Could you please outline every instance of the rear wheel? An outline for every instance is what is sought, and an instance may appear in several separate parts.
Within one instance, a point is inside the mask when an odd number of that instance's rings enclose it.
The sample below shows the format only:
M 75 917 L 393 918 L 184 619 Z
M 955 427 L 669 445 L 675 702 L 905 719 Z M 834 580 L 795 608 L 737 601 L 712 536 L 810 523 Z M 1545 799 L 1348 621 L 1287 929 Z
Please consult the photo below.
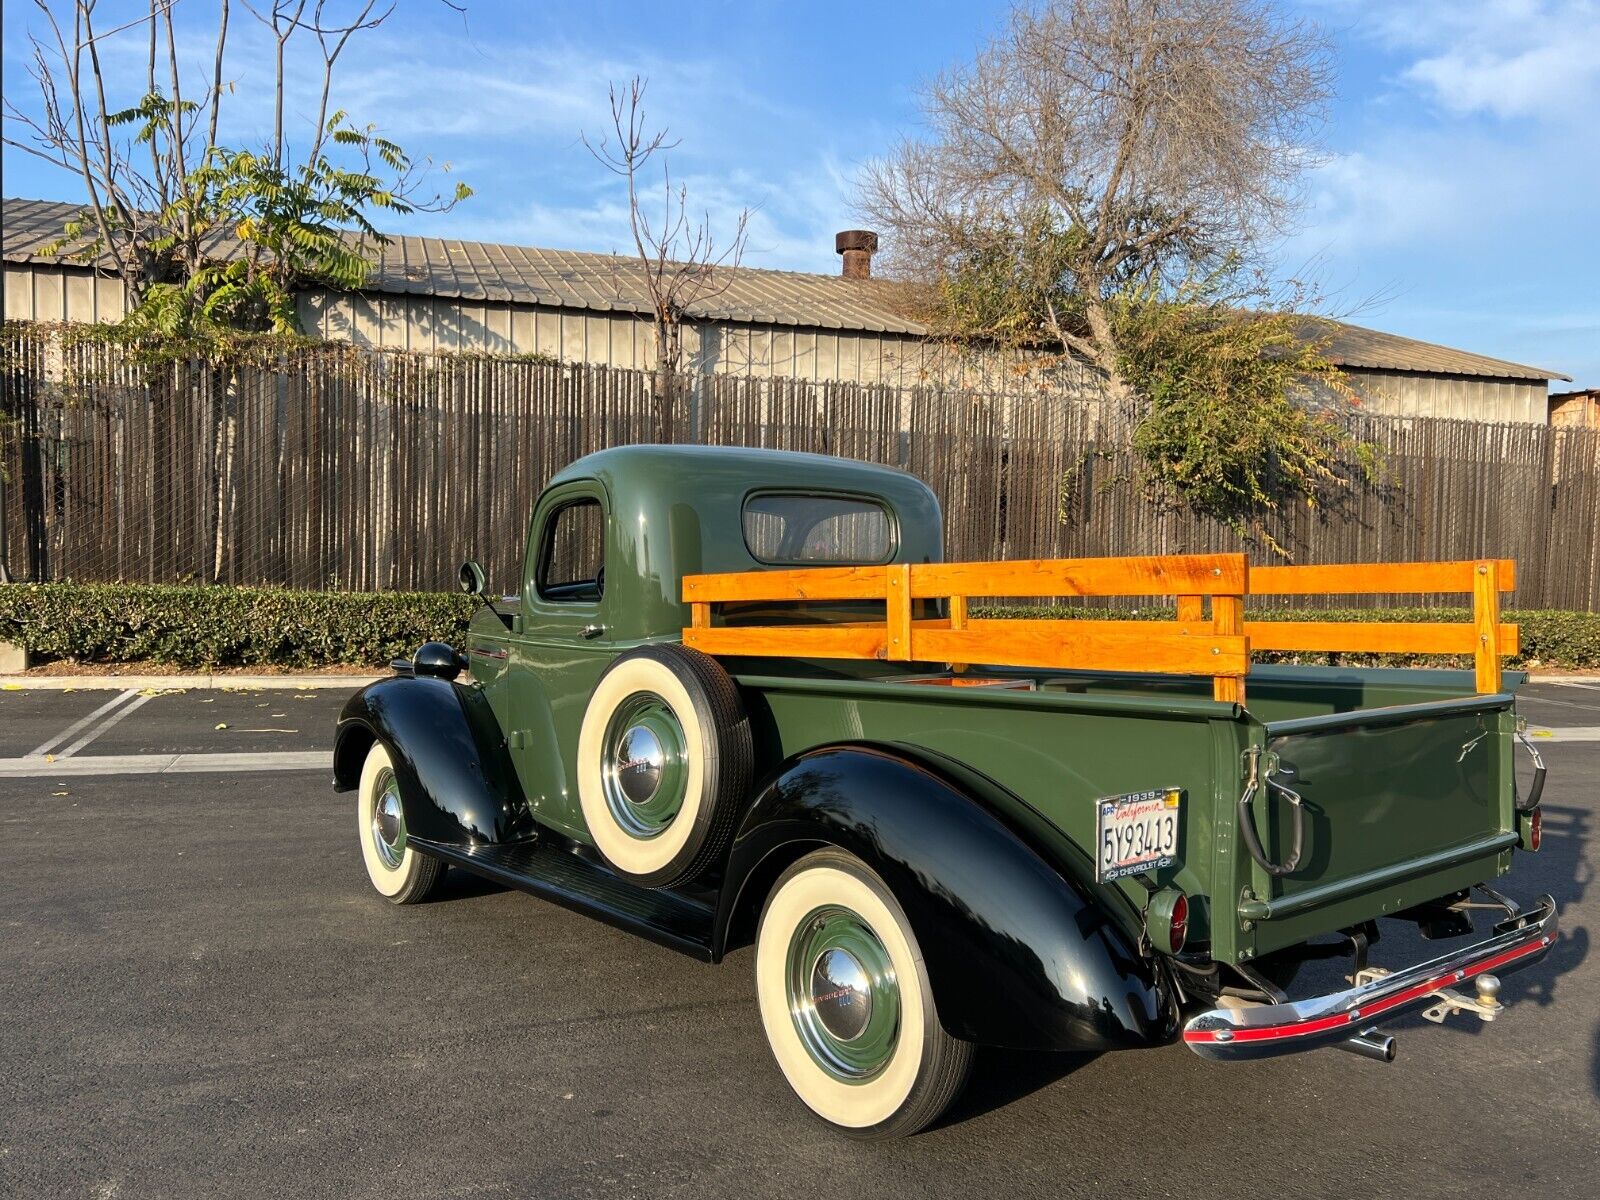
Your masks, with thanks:
M 797 862 L 779 879 L 764 909 L 757 936 L 756 963 L 758 1002 L 769 1043 L 790 1086 L 813 1112 L 842 1132 L 858 1138 L 888 1138 L 913 1134 L 938 1118 L 962 1088 L 970 1069 L 973 1047 L 943 1030 L 915 934 L 888 886 L 861 861 L 841 850 L 816 851 Z
M 389 752 L 381 741 L 375 741 L 365 760 L 358 792 L 358 835 L 366 869 L 373 888 L 396 905 L 421 902 L 434 891 L 445 872 L 444 863 L 409 846 L 399 787 Z

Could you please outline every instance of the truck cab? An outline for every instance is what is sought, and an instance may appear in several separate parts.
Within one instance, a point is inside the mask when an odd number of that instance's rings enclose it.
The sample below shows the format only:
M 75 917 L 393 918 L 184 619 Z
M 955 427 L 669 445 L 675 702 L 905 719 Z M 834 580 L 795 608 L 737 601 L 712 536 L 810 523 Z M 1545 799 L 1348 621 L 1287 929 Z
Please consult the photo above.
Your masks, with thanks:
M 553 478 L 536 503 L 529 526 L 524 572 L 514 599 L 479 610 L 467 636 L 473 678 L 481 683 L 506 736 L 519 783 L 540 822 L 579 840 L 589 840 L 571 773 L 585 704 L 601 674 L 617 656 L 652 642 L 679 642 L 691 615 L 680 584 L 685 575 L 763 570 L 774 566 L 940 561 L 942 536 L 939 506 L 930 488 L 910 475 L 860 463 L 799 453 L 692 446 L 634 446 L 603 451 L 580 460 Z M 809 615 L 818 621 L 848 619 L 871 607 L 858 603 L 811 607 Z M 753 605 L 731 617 L 738 623 L 759 623 L 762 609 Z

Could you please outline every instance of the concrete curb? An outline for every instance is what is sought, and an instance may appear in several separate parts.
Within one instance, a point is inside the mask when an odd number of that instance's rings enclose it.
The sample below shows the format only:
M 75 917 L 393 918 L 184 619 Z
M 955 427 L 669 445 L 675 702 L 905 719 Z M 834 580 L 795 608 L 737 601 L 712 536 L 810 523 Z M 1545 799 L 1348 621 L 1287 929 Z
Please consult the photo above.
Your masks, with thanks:
M 317 770 L 332 773 L 332 751 L 311 752 L 255 752 L 148 754 L 70 757 L 51 760 L 40 757 L 0 759 L 0 778 L 60 778 L 113 775 L 187 773 L 222 773 L 239 774 L 266 771 L 298 771 Z
M 0 691 L 39 690 L 205 690 L 209 689 L 276 690 L 355 689 L 387 676 L 382 675 L 344 676 L 320 675 L 197 675 L 88 675 L 80 676 L 0 677 Z

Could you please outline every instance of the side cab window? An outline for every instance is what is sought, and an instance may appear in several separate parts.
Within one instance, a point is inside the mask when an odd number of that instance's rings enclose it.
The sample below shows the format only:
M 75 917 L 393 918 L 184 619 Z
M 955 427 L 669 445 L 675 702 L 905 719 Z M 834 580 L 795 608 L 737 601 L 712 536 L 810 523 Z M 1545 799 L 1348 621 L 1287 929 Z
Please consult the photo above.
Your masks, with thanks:
M 596 497 L 582 497 L 571 501 L 554 510 L 545 522 L 535 585 L 542 600 L 555 602 L 600 602 L 604 589 L 605 531 L 604 509 Z
M 538 505 L 529 535 L 527 577 L 524 582 L 522 632 L 533 637 L 552 636 L 565 640 L 598 623 L 606 589 L 607 534 L 609 509 L 602 487 L 593 481 L 576 481 L 548 492 Z

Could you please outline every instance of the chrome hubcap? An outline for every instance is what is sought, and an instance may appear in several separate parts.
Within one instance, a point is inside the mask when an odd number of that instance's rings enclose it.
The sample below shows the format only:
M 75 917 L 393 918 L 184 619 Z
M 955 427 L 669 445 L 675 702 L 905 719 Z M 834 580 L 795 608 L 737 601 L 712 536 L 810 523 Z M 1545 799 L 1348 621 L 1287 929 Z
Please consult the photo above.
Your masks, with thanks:
M 845 1082 L 861 1082 L 874 1076 L 889 1063 L 898 1041 L 900 1009 L 898 983 L 888 952 L 868 925 L 852 911 L 835 905 L 810 912 L 792 937 L 788 957 L 788 999 L 791 1016 L 800 1039 L 813 1060 L 830 1075 Z
M 618 785 L 631 804 L 640 805 L 648 803 L 659 790 L 665 759 L 665 755 L 659 737 L 645 725 L 637 725 L 628 729 L 622 736 L 617 749 L 615 767 Z
M 682 807 L 687 781 L 687 758 L 683 730 L 672 708 L 653 693 L 637 693 L 620 703 L 608 723 L 601 767 L 602 786 L 608 810 L 618 826 L 634 838 L 649 839 L 666 830 Z
M 381 861 L 391 869 L 399 867 L 405 851 L 406 837 L 404 818 L 397 781 L 391 772 L 387 772 L 378 782 L 379 793 L 375 802 L 372 820 L 372 835 L 374 846 Z
M 872 1009 L 871 986 L 864 967 L 851 953 L 839 947 L 832 947 L 818 956 L 812 972 L 811 989 L 811 1003 L 823 1028 L 839 1041 L 850 1042 L 861 1036 L 869 1023 Z

